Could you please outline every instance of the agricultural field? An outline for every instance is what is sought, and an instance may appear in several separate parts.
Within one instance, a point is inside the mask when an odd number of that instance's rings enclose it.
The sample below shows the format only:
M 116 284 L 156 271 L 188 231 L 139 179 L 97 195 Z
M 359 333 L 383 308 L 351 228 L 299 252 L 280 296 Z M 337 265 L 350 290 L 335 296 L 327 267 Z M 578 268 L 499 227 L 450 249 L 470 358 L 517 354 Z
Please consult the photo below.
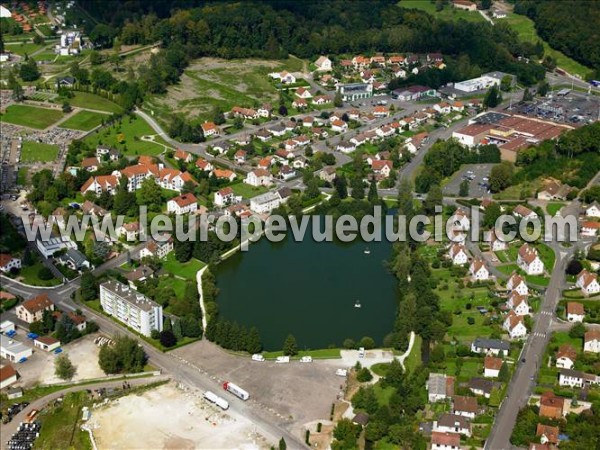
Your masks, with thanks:
M 31 162 L 46 162 L 55 161 L 58 157 L 59 148 L 55 145 L 23 140 L 22 145 L 21 156 L 20 160 L 24 163 Z
M 74 115 L 65 121 L 60 124 L 60 128 L 65 128 L 78 130 L 87 131 L 91 130 L 102 124 L 103 120 L 107 119 L 109 117 L 105 114 L 98 113 L 84 110 L 78 112 Z
M 119 105 L 101 96 L 85 92 L 73 92 L 74 96 L 67 100 L 71 105 L 76 107 L 85 108 L 113 113 L 120 113 L 124 111 Z
M 149 142 L 141 140 L 142 136 L 147 136 L 154 135 L 155 131 L 141 118 L 137 116 L 126 116 L 111 126 L 97 130 L 93 133 L 85 138 L 84 142 L 95 148 L 99 145 L 109 145 L 119 150 L 123 155 L 128 156 L 143 155 L 156 156 L 160 154 L 164 151 L 164 146 L 153 142 Z
M 42 108 L 26 105 L 22 105 L 9 105 L 4 114 L 0 115 L 0 121 L 38 129 L 45 129 L 59 120 L 65 115 L 61 110 Z
M 302 70 L 303 61 L 296 59 L 290 59 L 286 61 L 274 61 L 250 59 L 246 60 L 225 60 L 213 58 L 203 58 L 188 66 L 181 78 L 179 85 L 171 86 L 166 94 L 151 97 L 145 105 L 145 109 L 154 113 L 158 120 L 164 121 L 174 111 L 181 112 L 185 116 L 191 118 L 210 119 L 211 112 L 214 107 L 220 107 L 226 112 L 236 105 L 251 107 L 266 102 L 276 102 L 278 94 L 274 84 L 267 75 L 272 72 L 285 70 L 296 71 Z

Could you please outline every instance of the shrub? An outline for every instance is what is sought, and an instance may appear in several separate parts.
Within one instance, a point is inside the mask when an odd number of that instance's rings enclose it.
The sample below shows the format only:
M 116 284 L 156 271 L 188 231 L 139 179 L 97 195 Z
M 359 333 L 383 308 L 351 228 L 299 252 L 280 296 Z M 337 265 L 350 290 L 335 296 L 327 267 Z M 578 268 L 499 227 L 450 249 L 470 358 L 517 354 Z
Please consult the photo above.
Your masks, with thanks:
M 469 325 L 474 325 L 475 323 L 475 319 L 473 317 L 469 317 L 468 316 L 467 321 Z
M 370 370 L 369 369 L 365 367 L 360 369 L 357 374 L 357 381 L 362 382 L 367 382 L 372 380 L 373 376 Z
M 45 267 L 41 267 L 43 268 L 40 268 L 37 275 L 40 280 L 50 280 L 54 277 L 52 272 L 49 268 Z

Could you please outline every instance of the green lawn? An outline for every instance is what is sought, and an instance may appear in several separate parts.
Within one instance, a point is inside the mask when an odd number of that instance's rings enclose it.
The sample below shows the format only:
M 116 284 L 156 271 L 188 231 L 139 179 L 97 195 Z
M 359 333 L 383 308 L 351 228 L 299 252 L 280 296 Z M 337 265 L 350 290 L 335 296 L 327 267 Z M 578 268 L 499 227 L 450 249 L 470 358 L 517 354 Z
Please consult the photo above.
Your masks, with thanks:
M 20 167 L 18 171 L 17 178 L 17 184 L 22 186 L 27 184 L 28 167 Z
M 100 113 L 83 110 L 75 114 L 65 121 L 60 124 L 60 128 L 65 128 L 78 130 L 87 131 L 91 130 L 102 124 L 103 120 L 108 119 L 108 116 Z
M 120 125 L 118 122 L 111 126 L 97 130 L 83 140 L 94 148 L 100 145 L 109 145 L 118 149 L 123 154 L 127 156 L 143 155 L 156 156 L 162 153 L 165 148 L 161 145 L 151 142 L 142 141 L 141 137 L 147 135 L 154 135 L 155 131 L 141 118 L 137 116 L 127 116 L 122 119 Z
M 400 0 L 399 6 L 406 8 L 420 9 L 432 15 L 445 20 L 456 20 L 463 19 L 471 21 L 484 21 L 485 19 L 476 11 L 472 12 L 455 8 L 448 4 L 442 11 L 436 11 L 435 2 L 431 2 L 427 0 Z
M 303 350 L 299 350 L 298 354 L 291 359 L 299 359 L 304 356 L 312 356 L 313 359 L 340 359 L 340 348 L 334 348 L 332 349 Z M 262 352 L 263 356 L 267 359 L 274 359 L 279 356 L 283 356 L 283 351 L 273 351 L 271 352 Z
M 55 145 L 24 140 L 22 143 L 22 148 L 20 162 L 47 162 L 56 160 L 58 157 L 59 147 Z
M 555 216 L 556 214 L 565 204 L 560 202 L 552 202 L 547 205 L 546 208 L 547 213 L 552 216 Z
M 416 335 L 414 343 L 411 352 L 405 360 L 404 365 L 407 372 L 411 372 L 415 370 L 422 362 L 421 358 L 422 344 L 422 338 L 420 335 Z
M 379 383 L 374 384 L 374 389 L 379 405 L 384 406 L 389 404 L 391 397 L 395 393 L 395 388 L 390 386 L 383 389 Z
M 38 129 L 45 129 L 62 118 L 64 114 L 61 110 L 36 107 L 18 104 L 20 105 L 10 105 L 4 114 L 0 115 L 0 121 Z
M 32 42 L 21 42 L 23 43 L 9 44 L 5 44 L 5 48 L 9 51 L 18 55 L 23 56 L 26 54 L 30 55 L 34 52 L 43 48 L 43 45 L 36 44 Z M 38 59 L 35 56 L 34 59 Z
M 539 253 L 540 257 L 544 264 L 547 271 L 551 272 L 554 266 L 556 257 L 554 252 L 548 245 L 541 243 L 535 246 Z
M 510 275 L 513 271 L 517 270 L 518 268 L 517 264 L 509 264 L 505 265 L 500 265 L 496 267 L 499 271 L 506 275 Z
M 530 283 L 535 284 L 541 286 L 547 286 L 549 283 L 549 278 L 539 275 L 525 275 L 525 279 L 527 283 Z
M 38 273 L 41 268 L 45 266 L 40 262 L 38 262 L 30 266 L 22 267 L 19 274 L 23 279 L 22 281 L 27 284 L 35 286 L 54 286 L 60 284 L 60 280 L 53 278 L 49 280 L 42 280 L 38 277 Z
M 509 13 L 507 18 L 500 20 L 507 22 L 517 33 L 521 40 L 533 42 L 542 41 L 544 48 L 544 54 L 553 57 L 557 63 L 558 67 L 563 69 L 572 74 L 578 74 L 584 79 L 591 73 L 591 69 L 583 65 L 568 57 L 561 52 L 550 47 L 549 44 L 539 37 L 535 29 L 533 21 L 527 17 L 513 13 Z
M 168 272 L 180 277 L 195 281 L 196 279 L 196 273 L 206 265 L 202 262 L 194 258 L 189 261 L 185 263 L 181 263 L 176 260 L 174 252 L 170 252 L 167 256 L 163 264 L 163 269 Z
M 245 199 L 248 199 L 264 193 L 268 191 L 268 188 L 264 186 L 255 187 L 243 182 L 239 182 L 234 184 L 230 186 L 236 195 L 241 196 Z
M 49 408 L 39 415 L 40 419 L 42 425 L 40 435 L 35 443 L 35 448 L 54 449 L 64 448 L 91 449 L 92 447 L 88 433 L 79 428 L 81 420 L 81 408 L 86 405 L 92 406 L 86 391 L 70 393 L 65 395 L 63 402 L 54 407 Z
M 180 299 L 183 299 L 187 282 L 183 280 L 176 278 L 167 276 L 160 278 L 159 285 L 160 289 L 169 290 L 175 293 L 175 296 Z
M 105 98 L 95 94 L 84 92 L 73 92 L 75 96 L 67 100 L 71 105 L 82 108 L 86 108 L 113 113 L 121 113 L 123 110 L 121 106 Z

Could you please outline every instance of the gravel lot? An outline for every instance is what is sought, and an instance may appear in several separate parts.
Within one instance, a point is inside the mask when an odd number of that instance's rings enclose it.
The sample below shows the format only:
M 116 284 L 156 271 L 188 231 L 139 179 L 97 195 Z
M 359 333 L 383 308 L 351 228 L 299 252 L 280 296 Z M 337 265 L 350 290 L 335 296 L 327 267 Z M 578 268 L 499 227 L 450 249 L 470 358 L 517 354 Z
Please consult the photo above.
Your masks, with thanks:
M 461 182 L 462 182 L 468 171 L 472 171 L 474 178 L 470 181 L 468 198 L 482 198 L 489 195 L 487 189 L 481 186 L 484 177 L 489 177 L 490 171 L 494 164 L 471 164 L 469 165 L 463 165 L 460 170 L 455 173 L 447 184 L 443 188 L 443 194 L 446 196 L 458 196 Z

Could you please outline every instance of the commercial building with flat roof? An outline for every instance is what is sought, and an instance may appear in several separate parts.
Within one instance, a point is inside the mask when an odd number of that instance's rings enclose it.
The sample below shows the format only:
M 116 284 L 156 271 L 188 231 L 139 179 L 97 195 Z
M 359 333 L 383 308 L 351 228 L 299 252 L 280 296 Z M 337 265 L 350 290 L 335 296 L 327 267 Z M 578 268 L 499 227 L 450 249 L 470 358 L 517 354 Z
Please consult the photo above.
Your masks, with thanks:
M 138 332 L 146 336 L 150 336 L 152 330 L 163 331 L 163 315 L 162 306 L 126 285 L 114 280 L 110 280 L 100 285 L 100 299 L 101 305 L 104 311 Z
M 0 357 L 4 358 L 12 362 L 17 362 L 24 358 L 29 358 L 32 354 L 32 348 L 20 342 L 6 336 L 0 334 Z

